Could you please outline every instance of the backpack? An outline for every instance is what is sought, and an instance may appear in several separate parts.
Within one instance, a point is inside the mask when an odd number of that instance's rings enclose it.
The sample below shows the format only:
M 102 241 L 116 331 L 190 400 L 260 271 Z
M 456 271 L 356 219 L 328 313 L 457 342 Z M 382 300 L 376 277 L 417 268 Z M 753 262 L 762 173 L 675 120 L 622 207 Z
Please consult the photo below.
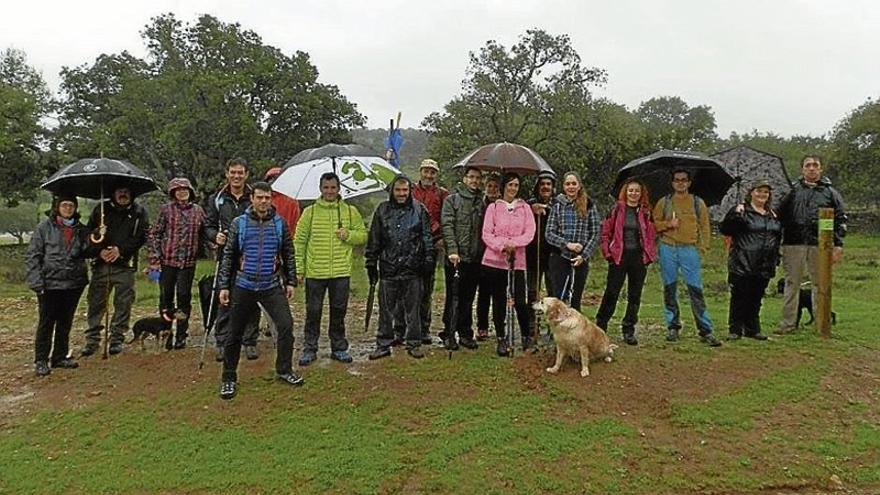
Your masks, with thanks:
M 244 242 L 248 219 L 246 213 L 236 218 L 238 229 L 238 242 L 240 251 L 244 249 Z M 271 216 L 278 244 L 281 244 L 283 237 L 283 221 L 278 214 Z
M 672 194 L 669 194 L 663 197 L 664 204 L 663 209 L 663 218 L 668 219 L 670 215 L 672 206 Z M 695 215 L 697 219 L 698 225 L 700 220 L 701 212 L 701 205 L 702 201 L 696 194 L 691 194 L 693 198 L 694 202 L 694 209 Z M 698 245 L 701 240 L 701 229 L 697 228 Z

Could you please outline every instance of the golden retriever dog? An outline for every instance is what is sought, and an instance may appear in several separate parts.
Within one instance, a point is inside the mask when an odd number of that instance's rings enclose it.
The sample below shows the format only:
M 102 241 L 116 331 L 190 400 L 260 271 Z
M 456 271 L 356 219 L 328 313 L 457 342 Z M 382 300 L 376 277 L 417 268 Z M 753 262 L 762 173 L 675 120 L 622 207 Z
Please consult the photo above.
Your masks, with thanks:
M 533 307 L 536 311 L 545 314 L 557 348 L 555 365 L 545 370 L 550 373 L 557 373 L 560 369 L 566 356 L 581 363 L 581 376 L 586 377 L 590 375 L 589 366 L 590 359 L 603 359 L 607 362 L 611 362 L 614 351 L 618 345 L 611 344 L 605 332 L 576 310 L 571 308 L 558 298 L 552 297 L 546 297 L 534 303 Z

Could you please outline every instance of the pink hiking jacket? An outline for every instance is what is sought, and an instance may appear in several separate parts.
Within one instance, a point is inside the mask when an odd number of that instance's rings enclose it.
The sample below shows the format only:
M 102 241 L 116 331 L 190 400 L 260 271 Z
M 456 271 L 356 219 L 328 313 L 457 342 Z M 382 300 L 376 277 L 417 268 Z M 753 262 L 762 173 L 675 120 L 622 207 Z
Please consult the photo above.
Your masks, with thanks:
M 487 206 L 484 218 L 482 233 L 482 238 L 486 246 L 482 262 L 486 266 L 507 270 L 509 267 L 506 254 L 502 250 L 506 244 L 516 246 L 514 266 L 515 270 L 526 270 L 526 259 L 525 248 L 532 240 L 535 234 L 536 227 L 531 208 L 524 200 L 516 199 L 513 203 L 513 209 L 508 209 L 509 204 L 500 199 Z

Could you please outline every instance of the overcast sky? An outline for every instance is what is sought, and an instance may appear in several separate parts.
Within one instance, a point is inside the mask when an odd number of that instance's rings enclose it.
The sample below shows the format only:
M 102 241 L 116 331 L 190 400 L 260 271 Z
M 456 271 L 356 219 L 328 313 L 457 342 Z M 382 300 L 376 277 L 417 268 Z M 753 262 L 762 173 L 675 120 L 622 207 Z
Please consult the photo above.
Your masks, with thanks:
M 126 50 L 143 57 L 146 50 L 138 32 L 158 13 L 173 12 L 186 23 L 205 12 L 259 33 L 264 42 L 289 53 L 298 50 L 308 52 L 321 74 L 320 81 L 337 85 L 368 119 L 369 127 L 383 127 L 400 109 L 404 127 L 418 127 L 426 114 L 440 110 L 459 90 L 470 53 L 492 38 L 508 46 L 529 28 L 541 28 L 552 34 L 569 34 L 585 65 L 605 68 L 609 74 L 608 85 L 595 93 L 632 108 L 652 96 L 678 95 L 691 105 L 711 105 L 722 138 L 732 131 L 772 131 L 787 136 L 797 134 L 819 135 L 829 131 L 846 113 L 880 91 L 880 4 L 867 0 L 738 0 L 662 0 L 552 1 L 526 0 L 272 1 L 254 2 L 222 0 L 5 1 L 0 14 L 0 49 L 12 46 L 26 51 L 30 64 L 40 70 L 53 89 L 57 89 L 59 68 L 93 62 L 98 55 Z

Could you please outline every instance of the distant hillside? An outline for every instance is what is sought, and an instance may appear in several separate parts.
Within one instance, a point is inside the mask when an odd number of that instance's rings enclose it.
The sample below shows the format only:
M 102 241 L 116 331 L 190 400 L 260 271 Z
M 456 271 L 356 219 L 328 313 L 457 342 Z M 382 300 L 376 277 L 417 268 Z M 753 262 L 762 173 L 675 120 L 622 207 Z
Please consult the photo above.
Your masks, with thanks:
M 403 171 L 412 177 L 416 177 L 418 166 L 421 160 L 426 157 L 426 153 L 429 137 L 427 132 L 416 129 L 408 128 L 403 128 L 402 133 L 404 139 L 404 143 L 401 152 L 401 167 Z M 378 152 L 385 150 L 384 141 L 388 134 L 388 129 L 362 129 L 353 129 L 352 136 L 354 142 L 371 148 Z

